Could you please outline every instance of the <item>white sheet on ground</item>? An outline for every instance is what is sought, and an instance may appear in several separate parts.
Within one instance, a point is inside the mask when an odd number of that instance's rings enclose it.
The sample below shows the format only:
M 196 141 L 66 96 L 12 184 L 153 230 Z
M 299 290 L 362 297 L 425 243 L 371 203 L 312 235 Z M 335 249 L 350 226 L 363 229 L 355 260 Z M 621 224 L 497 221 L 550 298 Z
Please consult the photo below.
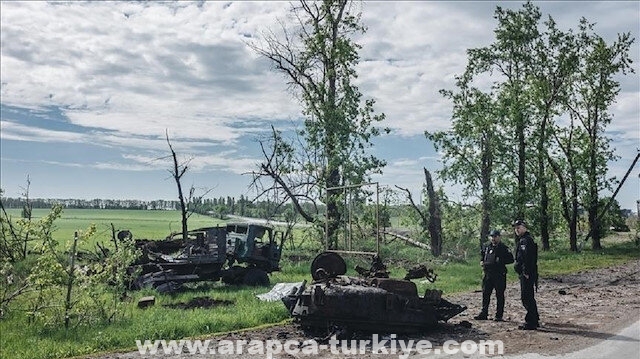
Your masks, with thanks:
M 275 284 L 273 288 L 267 293 L 257 295 L 258 298 L 263 301 L 276 301 L 280 300 L 289 294 L 294 287 L 297 289 L 302 285 L 302 282 L 297 282 L 295 283 L 279 283 Z

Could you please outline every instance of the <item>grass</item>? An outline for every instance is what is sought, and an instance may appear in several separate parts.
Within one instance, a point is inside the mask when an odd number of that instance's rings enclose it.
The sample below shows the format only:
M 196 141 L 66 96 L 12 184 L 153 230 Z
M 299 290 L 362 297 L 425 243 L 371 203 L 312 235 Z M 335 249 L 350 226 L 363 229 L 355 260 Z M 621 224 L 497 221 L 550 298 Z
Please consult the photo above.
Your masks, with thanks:
M 131 231 L 134 237 L 138 239 L 163 239 L 172 232 L 181 231 L 181 217 L 179 211 L 156 211 L 134 210 L 90 209 L 64 209 L 62 217 L 55 221 L 56 229 L 52 236 L 61 244 L 73 240 L 74 232 L 86 230 L 91 224 L 95 224 L 97 231 L 94 241 L 84 244 L 85 249 L 93 249 L 95 241 L 108 242 L 111 237 L 112 223 L 117 231 L 126 229 Z M 188 220 L 189 228 L 196 228 L 210 226 L 215 226 L 223 221 L 214 218 L 197 214 L 193 214 Z M 49 213 L 49 209 L 34 209 L 32 220 L 36 221 Z M 8 209 L 7 213 L 16 219 L 20 217 L 21 209 Z
M 19 314 L 0 320 L 0 333 L 1 353 L 11 353 L 11 358 L 56 358 L 93 353 L 122 348 L 131 348 L 137 340 L 192 337 L 208 333 L 222 332 L 257 326 L 266 323 L 282 322 L 289 315 L 281 303 L 262 303 L 254 295 L 265 290 L 252 288 L 226 288 L 222 287 L 205 289 L 181 294 L 174 297 L 142 292 L 136 294 L 132 303 L 126 310 L 124 318 L 111 325 L 101 325 L 73 328 L 68 331 L 63 329 L 51 330 L 23 324 Z M 194 297 L 207 295 L 219 299 L 233 300 L 236 305 L 225 305 L 209 309 L 172 309 L 162 306 L 170 303 L 185 302 Z M 136 309 L 135 300 L 146 294 L 154 294 L 157 299 L 156 305 L 144 310 Z
M 188 292 L 175 295 L 163 295 L 150 290 L 134 292 L 124 311 L 122 318 L 110 325 L 104 324 L 77 327 L 66 331 L 62 328 L 46 328 L 27 324 L 25 313 L 17 309 L 9 312 L 0 322 L 0 357 L 23 358 L 57 358 L 124 349 L 134 350 L 135 340 L 174 339 L 194 337 L 281 322 L 289 317 L 281 302 L 268 303 L 259 301 L 254 295 L 265 292 L 269 288 L 231 287 L 218 283 L 199 283 Z M 406 246 L 399 241 L 391 241 L 381 246 L 381 255 L 395 279 L 403 277 L 406 269 L 416 264 L 426 264 L 438 273 L 438 280 L 434 284 L 415 279 L 421 294 L 428 288 L 442 289 L 445 295 L 479 289 L 482 275 L 478 255 L 471 249 L 466 259 L 459 260 L 441 258 L 435 259 L 426 251 Z M 111 222 L 119 229 L 130 229 L 136 238 L 163 238 L 172 230 L 179 229 L 179 213 L 159 211 L 99 210 L 65 210 L 61 219 L 56 222 L 58 229 L 53 235 L 62 242 L 78 229 L 84 229 L 94 222 L 98 227 L 97 241 L 108 241 Z M 566 242 L 552 241 L 552 251 L 540 252 L 539 266 L 542 277 L 619 264 L 640 257 L 640 248 L 628 239 L 618 237 L 602 243 L 606 248 L 600 252 L 587 249 L 579 253 L 572 253 L 564 249 Z M 310 280 L 309 265 L 321 247 L 317 241 L 307 239 L 303 247 L 295 250 L 285 249 L 281 263 L 282 271 L 271 274 L 271 283 Z M 162 305 L 188 301 L 192 298 L 206 296 L 216 299 L 231 301 L 235 304 L 205 309 L 170 309 Z M 369 258 L 358 255 L 345 255 L 349 275 L 355 275 L 354 266 L 358 265 L 369 268 Z M 136 307 L 137 300 L 146 295 L 156 295 L 156 306 L 143 310 Z M 206 217 L 191 217 L 190 227 L 215 225 L 216 221 Z M 515 282 L 516 276 L 510 265 L 508 279 Z M 42 216 L 46 211 L 35 211 L 35 216 Z M 470 243 L 468 248 L 476 248 Z

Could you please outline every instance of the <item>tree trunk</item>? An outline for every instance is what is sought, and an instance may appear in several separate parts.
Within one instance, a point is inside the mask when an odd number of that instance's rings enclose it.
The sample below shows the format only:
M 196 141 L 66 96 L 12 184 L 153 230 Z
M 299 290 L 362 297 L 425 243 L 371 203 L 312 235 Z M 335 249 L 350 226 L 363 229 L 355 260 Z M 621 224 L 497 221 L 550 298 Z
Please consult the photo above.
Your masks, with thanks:
M 517 199 L 516 208 L 516 219 L 525 220 L 526 192 L 526 147 L 524 123 L 521 118 L 517 126 L 518 150 L 518 183 L 516 201 Z
M 338 232 L 341 220 L 341 214 L 339 208 L 339 202 L 340 190 L 335 187 L 340 186 L 340 174 L 338 169 L 334 167 L 328 169 L 327 184 L 327 215 L 326 232 L 327 243 L 326 245 L 328 249 L 337 249 L 338 241 Z
M 178 186 L 179 199 L 181 210 L 181 227 L 183 239 L 187 239 L 188 238 L 187 211 L 180 180 L 179 178 L 176 178 L 177 188 Z
M 543 250 L 546 251 L 550 249 L 549 234 L 549 213 L 548 215 L 549 199 L 545 180 L 544 178 L 540 186 L 541 203 L 540 204 L 540 233 Z
M 436 194 L 434 190 L 432 178 L 429 172 L 426 168 L 423 168 L 425 176 L 427 188 L 427 192 L 429 199 L 429 222 L 428 227 L 431 240 L 431 252 L 436 257 L 440 256 L 442 252 L 442 237 L 441 214 L 440 205 Z
M 591 134 L 591 139 L 589 159 L 590 159 L 588 176 L 589 190 L 588 216 L 590 231 L 592 235 L 592 249 L 597 250 L 602 249 L 600 236 L 601 232 L 601 226 L 598 214 L 598 206 L 597 161 L 597 151 L 595 134 Z M 594 124 L 594 131 L 596 127 Z
M 573 192 L 572 197 L 573 195 L 571 206 L 571 216 L 569 222 L 570 247 L 571 252 L 578 252 L 577 241 L 577 234 L 578 212 L 577 187 L 575 183 L 573 185 Z
M 188 219 L 186 206 L 181 185 L 181 178 L 186 172 L 188 167 L 186 165 L 180 166 L 178 162 L 176 154 L 172 147 L 167 130 L 166 135 L 166 139 L 171 152 L 172 157 L 173 161 L 173 168 L 172 175 L 177 185 L 181 214 L 182 233 L 183 239 L 187 239 L 188 235 L 188 230 L 187 221 Z
M 483 148 L 480 178 L 482 190 L 481 205 L 482 211 L 481 216 L 480 243 L 480 247 L 482 247 L 483 242 L 488 236 L 490 230 L 491 222 L 492 201 L 491 198 L 491 183 L 493 159 L 492 145 L 491 140 L 492 136 L 489 132 L 483 139 L 482 148 Z
M 542 121 L 540 131 L 540 136 L 538 142 L 538 175 L 537 175 L 540 193 L 540 234 L 543 250 L 550 250 L 549 235 L 549 213 L 548 215 L 549 200 L 546 181 L 545 164 L 546 154 L 547 150 L 545 146 L 547 116 L 545 116 Z
M 484 239 L 488 237 L 490 229 L 491 224 L 490 215 L 490 204 L 488 199 L 486 200 L 483 198 L 481 205 L 482 209 L 481 220 L 480 237 L 479 242 L 482 247 Z M 483 188 L 483 196 L 484 198 L 484 190 Z
M 578 211 L 577 188 L 577 179 L 575 170 L 571 164 L 570 158 L 568 159 L 569 163 L 569 177 L 571 189 L 571 197 L 569 198 L 567 191 L 567 184 L 565 181 L 564 176 L 558 164 L 547 154 L 547 159 L 559 182 L 562 208 L 562 214 L 568 225 L 570 238 L 569 237 L 570 246 L 570 250 L 574 252 L 578 252 L 577 243 L 577 219 Z
M 324 118 L 326 138 L 325 147 L 327 158 L 327 188 L 331 188 L 340 186 L 339 155 L 339 151 L 336 147 L 335 130 L 333 127 L 337 123 L 337 107 L 336 103 L 337 95 L 337 84 L 335 56 L 333 56 L 337 50 L 338 31 L 338 27 L 345 3 L 341 3 L 338 18 L 332 22 L 332 29 L 330 42 L 332 56 L 326 60 L 325 69 L 328 79 L 328 90 L 326 103 L 328 108 L 323 114 Z M 339 191 L 336 189 L 327 191 L 327 223 L 326 227 L 327 233 L 327 245 L 329 249 L 337 249 L 338 240 L 337 235 L 338 230 L 341 224 L 341 215 L 339 209 Z

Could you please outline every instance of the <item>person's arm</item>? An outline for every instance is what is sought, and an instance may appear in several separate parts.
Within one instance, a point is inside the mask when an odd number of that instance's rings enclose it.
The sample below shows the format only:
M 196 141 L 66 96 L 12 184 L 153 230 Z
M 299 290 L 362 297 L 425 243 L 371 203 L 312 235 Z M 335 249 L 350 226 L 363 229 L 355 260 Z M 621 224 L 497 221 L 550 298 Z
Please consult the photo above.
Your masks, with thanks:
M 502 247 L 501 259 L 502 263 L 506 265 L 509 264 L 514 263 L 514 258 L 510 250 L 507 246 L 503 244 L 501 247 Z
M 533 241 L 533 240 L 530 236 L 526 242 L 526 254 L 524 264 L 524 268 L 523 273 L 527 279 L 532 278 L 536 275 L 537 269 L 537 247 Z

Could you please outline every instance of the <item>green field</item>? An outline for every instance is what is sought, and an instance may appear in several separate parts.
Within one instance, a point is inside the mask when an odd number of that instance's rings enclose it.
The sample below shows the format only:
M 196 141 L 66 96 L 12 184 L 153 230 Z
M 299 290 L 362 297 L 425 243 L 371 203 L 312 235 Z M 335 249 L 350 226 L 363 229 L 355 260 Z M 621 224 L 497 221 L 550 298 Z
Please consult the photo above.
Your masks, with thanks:
M 102 241 L 107 241 L 111 238 L 112 224 L 116 231 L 123 230 L 130 230 L 136 239 L 163 239 L 173 232 L 179 232 L 181 228 L 181 217 L 179 211 L 164 211 L 126 210 L 96 209 L 64 209 L 62 217 L 55 222 L 56 229 L 52 236 L 61 243 L 73 240 L 74 232 L 85 230 L 92 224 L 96 225 L 97 231 L 95 240 Z M 211 217 L 194 214 L 188 220 L 189 228 L 195 228 L 209 226 L 214 226 L 222 221 Z M 49 213 L 49 209 L 33 209 L 33 221 L 37 220 Z M 15 218 L 20 218 L 21 209 L 8 209 L 7 213 Z
M 66 332 L 62 326 L 41 326 L 30 324 L 26 317 L 26 300 L 15 302 L 12 309 L 0 322 L 0 356 L 10 358 L 57 358 L 117 350 L 135 350 L 135 339 L 177 339 L 188 337 L 200 337 L 216 333 L 287 321 L 288 314 L 281 302 L 269 303 L 259 301 L 254 295 L 266 292 L 270 288 L 255 288 L 226 286 L 220 283 L 198 283 L 185 293 L 174 295 L 157 294 L 152 289 L 130 293 L 122 316 L 114 324 L 101 323 L 73 326 Z M 164 238 L 168 233 L 179 229 L 179 213 L 175 211 L 83 210 L 66 210 L 56 224 L 58 228 L 54 235 L 61 242 L 72 237 L 74 230 L 84 229 L 93 223 L 99 228 L 95 241 L 109 242 L 111 223 L 118 229 L 130 229 L 136 238 Z M 389 241 L 381 247 L 381 256 L 391 271 L 392 277 L 403 277 L 407 268 L 416 264 L 425 264 L 435 269 L 439 279 L 433 284 L 417 280 L 420 294 L 426 287 L 444 290 L 445 296 L 456 292 L 480 289 L 481 273 L 476 252 L 470 251 L 463 260 L 448 257 L 434 258 L 425 250 L 409 247 L 398 241 Z M 557 239 L 552 242 L 552 251 L 540 253 L 540 269 L 542 277 L 611 265 L 640 258 L 640 249 L 628 236 L 622 235 L 602 241 L 606 249 L 595 252 L 588 249 L 576 254 L 565 251 L 566 244 Z M 318 240 L 308 239 L 294 250 L 287 247 L 283 252 L 282 271 L 270 274 L 271 283 L 310 280 L 309 265 L 314 256 L 322 250 Z M 183 302 L 202 296 L 231 301 L 233 305 L 224 305 L 209 309 L 169 309 L 164 304 Z M 357 255 L 345 256 L 349 270 L 348 274 L 355 275 L 354 265 L 368 266 L 368 258 Z M 155 306 L 146 310 L 138 309 L 136 305 L 138 298 L 153 294 L 157 299 Z M 190 219 L 190 228 L 214 225 L 219 222 L 210 218 L 199 216 Z M 37 210 L 34 214 L 41 217 L 46 210 Z M 509 281 L 515 280 L 515 274 L 510 270 Z

